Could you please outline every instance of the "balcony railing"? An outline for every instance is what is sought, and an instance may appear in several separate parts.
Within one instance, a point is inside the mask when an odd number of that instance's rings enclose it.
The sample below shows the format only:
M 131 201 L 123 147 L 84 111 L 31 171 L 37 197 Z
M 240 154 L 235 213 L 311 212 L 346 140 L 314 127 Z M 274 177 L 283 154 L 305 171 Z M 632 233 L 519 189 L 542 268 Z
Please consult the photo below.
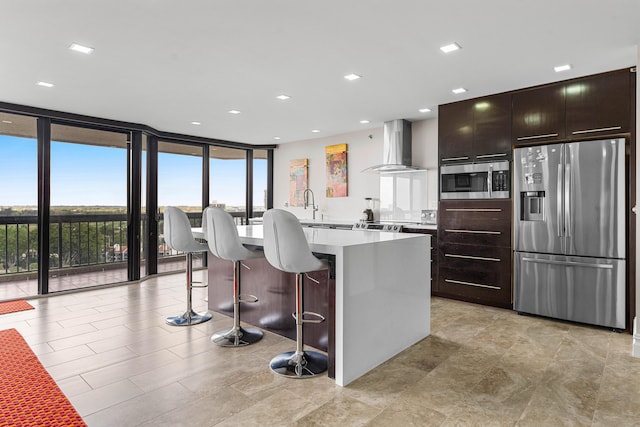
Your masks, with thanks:
M 122 263 L 128 259 L 127 225 L 127 214 L 74 214 L 70 215 L 55 215 L 50 217 L 50 241 L 49 270 L 55 270 Z M 0 221 L 0 278 L 12 275 L 37 272 L 38 258 L 38 233 L 37 216 L 1 216 Z M 159 238 L 157 248 L 159 258 L 171 257 L 180 254 L 165 244 L 162 233 L 164 220 L 160 214 L 158 221 Z M 192 227 L 200 227 L 202 213 L 191 211 L 188 215 Z M 245 225 L 245 212 L 230 212 L 237 225 Z M 143 214 L 141 229 L 146 230 L 147 217 Z

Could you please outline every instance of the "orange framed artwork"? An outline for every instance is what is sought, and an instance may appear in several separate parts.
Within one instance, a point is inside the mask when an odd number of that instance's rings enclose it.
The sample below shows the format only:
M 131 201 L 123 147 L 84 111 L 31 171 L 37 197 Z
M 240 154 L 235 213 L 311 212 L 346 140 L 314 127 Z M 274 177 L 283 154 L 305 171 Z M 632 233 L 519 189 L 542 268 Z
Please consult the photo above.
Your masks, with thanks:
M 339 144 L 325 147 L 326 157 L 326 197 L 344 197 L 348 196 L 347 176 L 347 144 Z

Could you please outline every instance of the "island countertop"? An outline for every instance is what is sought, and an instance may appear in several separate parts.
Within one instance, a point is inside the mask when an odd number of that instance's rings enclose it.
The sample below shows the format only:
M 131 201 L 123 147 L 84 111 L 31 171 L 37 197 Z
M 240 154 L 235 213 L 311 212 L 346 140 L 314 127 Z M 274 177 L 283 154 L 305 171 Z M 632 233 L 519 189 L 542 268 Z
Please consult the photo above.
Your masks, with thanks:
M 408 233 L 401 233 L 355 230 L 349 230 L 325 228 L 305 228 L 303 229 L 311 250 L 314 252 L 337 255 L 341 249 L 362 245 L 370 245 L 379 242 L 383 242 L 400 241 L 408 239 L 420 238 L 422 236 Z M 246 225 L 237 227 L 240 238 L 243 244 L 259 246 L 263 245 L 263 225 Z
M 303 228 L 311 250 L 319 254 L 328 254 L 335 257 L 335 310 L 334 317 L 335 333 L 335 347 L 329 350 L 335 354 L 335 380 L 338 385 L 345 386 L 374 368 L 430 334 L 430 235 L 424 234 L 317 228 Z M 263 246 L 263 225 L 246 225 L 237 227 L 242 244 Z M 283 312 L 290 314 L 291 307 L 284 307 Z

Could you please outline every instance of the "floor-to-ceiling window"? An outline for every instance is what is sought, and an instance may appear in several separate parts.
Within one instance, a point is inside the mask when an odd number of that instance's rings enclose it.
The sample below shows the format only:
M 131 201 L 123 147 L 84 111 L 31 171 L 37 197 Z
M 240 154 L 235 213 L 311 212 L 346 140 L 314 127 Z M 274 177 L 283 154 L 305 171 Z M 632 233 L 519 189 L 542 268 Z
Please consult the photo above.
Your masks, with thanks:
M 233 216 L 239 225 L 246 217 L 246 150 L 210 146 L 209 148 L 210 170 L 209 203 L 213 206 L 218 206 L 223 208 Z
M 267 182 L 268 178 L 267 172 L 268 166 L 268 150 L 253 150 L 253 217 L 262 217 L 262 215 L 267 208 L 268 188 Z
M 36 119 L 32 117 L 0 113 L 0 243 L 0 300 L 18 298 L 37 294 L 37 255 L 38 251 L 37 228 L 37 192 L 38 186 L 37 157 Z
M 18 106 L 0 102 L 0 223 L 0 301 L 44 293 L 123 282 L 152 274 L 184 269 L 184 258 L 163 243 L 162 206 L 175 205 L 185 210 L 194 226 L 200 226 L 202 207 L 209 204 L 224 207 L 241 224 L 253 217 L 260 217 L 270 200 L 270 171 L 272 167 L 273 147 L 254 149 L 248 145 L 229 143 L 222 146 L 205 138 L 189 137 L 180 138 L 138 125 L 65 113 Z M 197 258 L 194 266 L 205 265 Z
M 175 206 L 186 212 L 193 226 L 201 226 L 202 204 L 202 146 L 198 145 L 182 144 L 159 141 L 158 146 L 158 206 L 162 217 L 165 206 Z M 158 272 L 176 271 L 184 269 L 184 257 L 176 258 L 179 252 L 168 246 L 164 240 L 163 233 L 164 222 L 161 220 L 158 225 Z M 202 265 L 202 255 L 196 255 L 193 259 L 193 266 L 197 267 Z
M 50 180 L 49 271 L 48 291 L 53 292 L 127 281 L 128 240 L 127 235 L 127 155 L 129 134 L 57 124 L 51 124 L 50 162 Z

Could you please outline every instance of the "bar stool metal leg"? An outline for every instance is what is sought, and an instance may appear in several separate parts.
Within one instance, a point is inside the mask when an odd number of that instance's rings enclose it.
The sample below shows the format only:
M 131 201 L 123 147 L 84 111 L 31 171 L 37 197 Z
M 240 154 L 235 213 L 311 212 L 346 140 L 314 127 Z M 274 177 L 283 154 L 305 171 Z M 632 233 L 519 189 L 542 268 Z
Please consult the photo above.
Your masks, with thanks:
M 270 363 L 270 367 L 273 372 L 279 375 L 291 378 L 307 378 L 315 376 L 326 371 L 328 366 L 328 360 L 326 355 L 315 351 L 303 351 L 303 323 L 320 323 L 326 319 L 317 313 L 303 311 L 303 277 L 300 272 L 296 276 L 296 312 L 293 314 L 296 321 L 296 350 L 282 353 L 274 357 Z M 318 319 L 304 319 L 305 314 L 320 318 Z
M 193 325 L 205 322 L 211 319 L 212 315 L 207 312 L 201 313 L 195 312 L 192 308 L 192 293 L 193 283 L 192 260 L 192 253 L 188 252 L 186 255 L 186 277 L 187 299 L 187 309 L 184 314 L 176 316 L 171 316 L 166 318 L 166 323 L 173 326 L 186 326 Z
M 252 344 L 260 340 L 263 336 L 263 332 L 255 328 L 243 328 L 240 324 L 240 302 L 257 302 L 257 298 L 253 295 L 251 300 L 240 301 L 240 273 L 241 261 L 234 261 L 234 268 L 233 300 L 234 308 L 234 326 L 229 330 L 224 330 L 216 332 L 210 339 L 214 344 L 225 347 L 239 347 Z

